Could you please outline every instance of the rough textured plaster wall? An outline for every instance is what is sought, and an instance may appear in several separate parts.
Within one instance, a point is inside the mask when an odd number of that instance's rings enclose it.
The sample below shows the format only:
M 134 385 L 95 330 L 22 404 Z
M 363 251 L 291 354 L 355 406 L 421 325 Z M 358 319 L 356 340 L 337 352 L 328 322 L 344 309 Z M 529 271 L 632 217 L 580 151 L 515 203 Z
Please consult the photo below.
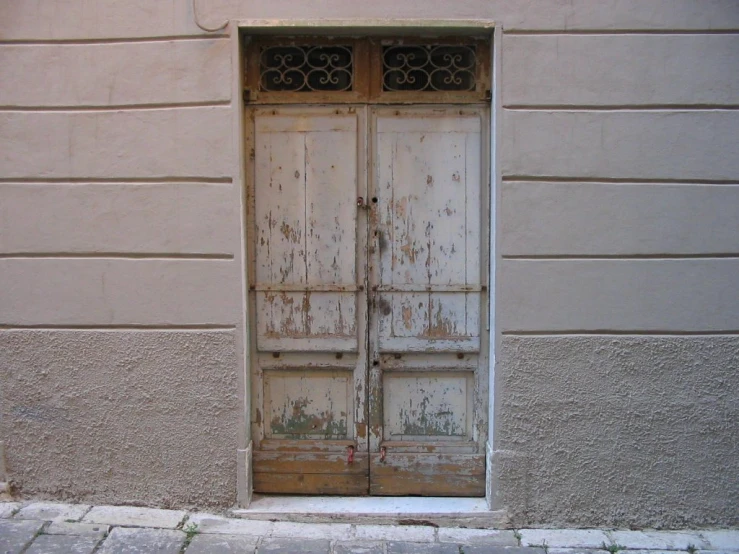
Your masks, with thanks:
M 165 506 L 228 506 L 234 504 L 236 491 L 235 450 L 237 430 L 237 369 L 234 333 L 229 331 L 195 332 L 171 331 L 150 332 L 25 330 L 0 332 L 1 432 L 5 441 L 8 471 L 21 495 L 86 502 Z
M 705 337 L 561 336 L 557 337 L 504 337 L 498 364 L 501 405 L 498 411 L 499 446 L 500 498 L 514 525 L 674 527 L 701 525 L 736 525 L 739 512 L 736 501 L 739 496 L 739 427 L 739 337 Z

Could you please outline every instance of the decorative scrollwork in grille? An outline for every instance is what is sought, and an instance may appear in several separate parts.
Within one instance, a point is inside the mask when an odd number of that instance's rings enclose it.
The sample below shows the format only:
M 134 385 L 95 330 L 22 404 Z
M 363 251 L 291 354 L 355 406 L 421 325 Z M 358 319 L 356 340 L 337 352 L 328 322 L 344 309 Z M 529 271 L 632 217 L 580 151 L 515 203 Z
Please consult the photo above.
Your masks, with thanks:
M 260 90 L 264 92 L 283 92 L 352 91 L 354 76 L 353 50 L 351 46 L 329 45 L 319 46 L 265 46 L 260 49 Z
M 383 47 L 383 92 L 430 91 L 443 92 L 452 91 L 474 91 L 476 87 L 476 52 L 474 46 L 462 45 L 394 45 Z

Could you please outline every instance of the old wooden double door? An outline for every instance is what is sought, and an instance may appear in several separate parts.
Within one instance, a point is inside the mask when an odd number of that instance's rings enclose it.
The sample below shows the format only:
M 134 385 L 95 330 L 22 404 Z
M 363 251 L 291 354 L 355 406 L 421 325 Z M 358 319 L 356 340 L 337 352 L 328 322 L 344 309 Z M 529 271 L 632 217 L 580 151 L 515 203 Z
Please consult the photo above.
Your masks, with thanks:
M 487 107 L 475 105 L 442 105 L 257 106 L 247 110 L 248 191 L 247 202 L 251 340 L 251 389 L 254 492 L 295 494 L 481 496 L 485 493 L 485 441 L 487 434 L 487 284 L 488 218 Z

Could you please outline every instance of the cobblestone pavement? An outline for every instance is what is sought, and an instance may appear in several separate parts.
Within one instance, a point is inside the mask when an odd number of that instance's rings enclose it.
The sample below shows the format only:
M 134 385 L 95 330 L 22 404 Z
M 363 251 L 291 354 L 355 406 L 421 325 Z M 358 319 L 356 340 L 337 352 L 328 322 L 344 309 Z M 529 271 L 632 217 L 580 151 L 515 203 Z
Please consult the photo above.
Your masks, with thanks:
M 619 551 L 623 554 L 666 554 L 670 553 L 735 554 L 739 552 L 739 530 L 649 531 L 553 529 L 490 530 L 403 525 L 374 525 L 334 523 L 296 523 L 238 519 L 203 513 L 130 507 L 76 505 L 40 502 L 22 503 L 0 502 L 0 554 L 223 554 L 227 553 L 274 554 L 281 553 L 336 554 L 603 554 Z

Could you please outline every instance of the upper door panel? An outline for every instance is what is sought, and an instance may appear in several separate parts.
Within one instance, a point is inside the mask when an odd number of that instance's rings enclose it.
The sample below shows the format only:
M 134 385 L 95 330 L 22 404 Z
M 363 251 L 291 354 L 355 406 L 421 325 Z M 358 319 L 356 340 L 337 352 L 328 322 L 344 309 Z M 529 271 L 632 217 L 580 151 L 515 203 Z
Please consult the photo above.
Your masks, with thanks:
M 380 253 L 379 277 L 376 284 L 380 351 L 399 352 L 443 351 L 478 352 L 480 347 L 480 295 L 482 279 L 480 260 L 482 136 L 481 113 L 476 109 L 428 109 L 378 110 L 374 118 L 376 189 L 379 210 L 374 231 Z
M 289 351 L 355 351 L 357 347 L 356 187 L 357 183 L 357 116 L 345 110 L 314 109 L 292 114 L 284 111 L 276 116 L 270 109 L 255 112 L 255 193 L 256 269 L 257 349 L 262 350 Z

